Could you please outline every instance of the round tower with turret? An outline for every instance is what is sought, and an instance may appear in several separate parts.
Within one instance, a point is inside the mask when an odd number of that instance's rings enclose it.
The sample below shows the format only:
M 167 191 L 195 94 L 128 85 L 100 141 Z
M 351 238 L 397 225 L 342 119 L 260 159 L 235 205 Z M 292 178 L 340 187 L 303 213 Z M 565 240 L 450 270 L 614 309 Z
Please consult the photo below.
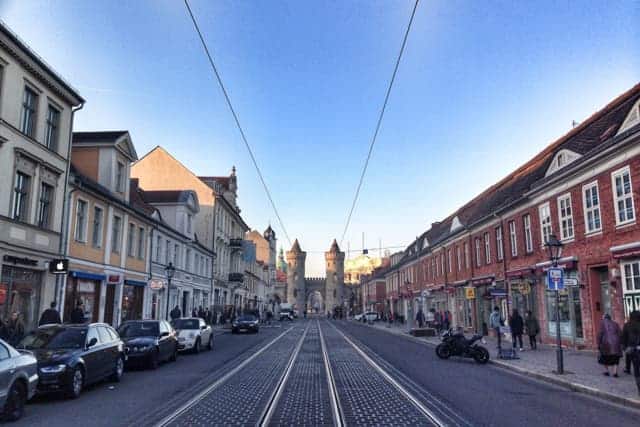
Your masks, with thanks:
M 293 243 L 291 250 L 286 252 L 286 257 L 288 266 L 287 277 L 287 302 L 290 303 L 296 304 L 298 310 L 303 310 L 305 302 L 305 270 L 306 252 L 302 251 L 297 239 Z
M 336 240 L 334 239 L 329 251 L 325 252 L 326 270 L 326 281 L 325 306 L 327 310 L 332 310 L 337 306 L 341 306 L 344 296 L 344 267 L 345 253 L 341 252 Z

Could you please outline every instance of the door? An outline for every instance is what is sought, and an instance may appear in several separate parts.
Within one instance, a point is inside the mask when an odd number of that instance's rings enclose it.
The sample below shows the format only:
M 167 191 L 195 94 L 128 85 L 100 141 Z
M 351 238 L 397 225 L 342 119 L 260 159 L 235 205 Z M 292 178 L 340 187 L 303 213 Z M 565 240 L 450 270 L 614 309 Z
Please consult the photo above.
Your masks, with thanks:
M 114 301 L 115 299 L 115 285 L 107 284 L 106 287 L 106 298 L 105 303 L 104 322 L 109 324 L 113 326 Z
M 115 342 L 109 333 L 106 327 L 102 326 L 96 326 L 99 335 L 102 347 L 104 366 L 104 375 L 110 375 L 114 371 L 117 359 L 119 357 L 118 350 L 117 342 Z
M 159 355 L 161 360 L 165 360 L 169 358 L 170 353 L 172 350 L 171 346 L 172 342 L 171 332 L 169 327 L 165 321 L 159 321 Z
M 85 362 L 86 372 L 86 381 L 91 383 L 102 379 L 105 374 L 105 364 L 102 344 L 97 330 L 95 326 L 88 327 L 83 358 Z M 89 342 L 94 338 L 97 340 L 96 344 L 90 347 L 87 347 Z
M 603 314 L 607 314 L 612 315 L 611 293 L 611 289 L 608 276 L 609 278 L 608 268 L 603 270 L 599 271 L 600 293 L 601 297 L 600 301 L 601 305 L 600 309 Z

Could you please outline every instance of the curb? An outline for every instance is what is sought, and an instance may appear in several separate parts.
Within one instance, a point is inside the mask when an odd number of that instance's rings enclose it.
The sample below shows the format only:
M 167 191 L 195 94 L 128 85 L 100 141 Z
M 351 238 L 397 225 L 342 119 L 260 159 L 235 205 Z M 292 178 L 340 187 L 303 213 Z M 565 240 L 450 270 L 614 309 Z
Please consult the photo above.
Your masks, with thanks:
M 503 370 L 515 372 L 519 374 L 533 378 L 578 392 L 593 396 L 637 409 L 640 409 L 640 400 L 621 396 L 581 384 L 557 378 L 558 377 L 535 372 L 494 359 L 490 359 L 489 363 Z M 429 341 L 409 335 L 405 332 L 399 331 L 392 331 L 391 328 L 385 328 L 366 325 L 368 327 L 386 332 L 390 334 L 403 337 L 417 343 L 433 347 L 437 345 Z

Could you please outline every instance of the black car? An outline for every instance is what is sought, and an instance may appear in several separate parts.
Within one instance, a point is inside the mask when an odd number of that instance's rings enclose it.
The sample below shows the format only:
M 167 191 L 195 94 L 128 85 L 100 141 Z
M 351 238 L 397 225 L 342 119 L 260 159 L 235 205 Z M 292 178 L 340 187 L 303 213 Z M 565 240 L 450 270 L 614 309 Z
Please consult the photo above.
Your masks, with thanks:
M 244 315 L 238 317 L 232 324 L 232 333 L 236 333 L 244 331 L 257 333 L 259 330 L 259 322 L 258 318 L 252 315 Z
M 40 327 L 23 338 L 19 347 L 32 351 L 38 362 L 38 371 L 39 377 L 38 392 L 62 391 L 72 398 L 78 397 L 85 385 L 108 379 L 118 382 L 122 377 L 125 358 L 124 345 L 116 331 L 107 324 L 97 323 L 86 325 L 48 325 Z
M 178 341 L 176 332 L 168 322 L 163 320 L 137 320 L 124 322 L 118 329 L 120 336 L 125 343 L 127 351 L 127 365 L 143 365 L 153 369 L 157 368 L 160 362 L 165 361 L 175 361 L 178 353 Z

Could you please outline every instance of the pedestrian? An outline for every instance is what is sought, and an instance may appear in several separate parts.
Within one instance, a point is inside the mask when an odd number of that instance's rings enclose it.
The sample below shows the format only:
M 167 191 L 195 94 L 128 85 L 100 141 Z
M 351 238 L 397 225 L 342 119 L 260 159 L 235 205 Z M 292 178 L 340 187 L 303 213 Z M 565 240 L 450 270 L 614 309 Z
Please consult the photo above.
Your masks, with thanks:
M 433 319 L 433 325 L 438 332 L 439 334 L 442 330 L 443 326 L 443 313 L 432 308 L 430 311 L 430 317 L 434 318 Z
M 451 317 L 451 313 L 447 310 L 445 310 L 443 316 L 443 324 L 444 330 L 448 330 L 450 329 Z
M 198 313 L 198 317 L 204 319 L 202 320 L 206 319 L 206 315 L 205 311 L 202 306 L 199 306 Z
M 523 351 L 523 342 L 522 337 L 524 330 L 524 322 L 522 317 L 516 308 L 512 309 L 512 314 L 509 320 L 509 326 L 511 331 L 514 349 L 517 347 L 516 344 L 518 341 L 520 351 Z
M 192 309 L 191 316 L 192 317 L 198 317 L 198 313 L 195 307 Z
M 418 323 L 419 328 L 423 328 L 424 326 L 425 317 L 423 312 L 422 309 L 419 309 L 417 314 L 416 316 L 416 320 Z
M 182 313 L 178 305 L 177 305 L 171 310 L 170 314 L 171 320 L 175 320 L 181 318 Z
M 12 314 L 7 326 L 8 334 L 7 340 L 9 344 L 15 347 L 21 340 L 24 336 L 24 326 L 21 319 L 20 313 L 15 310 Z
M 50 307 L 43 312 L 39 321 L 39 326 L 47 324 L 58 324 L 62 323 L 61 321 L 59 312 L 56 309 L 56 301 L 50 303 Z
M 495 306 L 493 311 L 490 316 L 489 320 L 489 324 L 490 328 L 494 330 L 497 338 L 497 348 L 500 349 L 501 347 L 501 331 L 500 329 L 503 323 L 501 316 L 499 307 Z
M 530 309 L 526 313 L 526 317 L 525 324 L 526 332 L 529 337 L 530 348 L 533 350 L 537 349 L 537 336 L 540 332 L 540 328 L 538 320 Z
M 622 349 L 621 330 L 617 323 L 612 320 L 610 314 L 605 314 L 601 323 L 597 339 L 599 352 L 598 363 L 606 367 L 606 371 L 602 374 L 609 376 L 618 377 L 618 373 L 617 373 L 619 361 L 622 355 Z
M 206 307 L 205 309 L 204 307 L 203 313 L 205 322 L 207 325 L 211 325 L 212 323 L 211 313 L 208 307 Z
M 629 321 L 625 323 L 622 333 L 622 341 L 625 346 L 625 354 L 626 358 L 633 367 L 633 372 L 639 395 L 640 395 L 640 311 L 635 310 L 630 313 Z
M 76 324 L 80 324 L 85 322 L 86 321 L 84 312 L 83 303 L 81 300 L 78 300 L 75 308 L 74 308 L 70 314 L 70 319 L 71 323 Z

